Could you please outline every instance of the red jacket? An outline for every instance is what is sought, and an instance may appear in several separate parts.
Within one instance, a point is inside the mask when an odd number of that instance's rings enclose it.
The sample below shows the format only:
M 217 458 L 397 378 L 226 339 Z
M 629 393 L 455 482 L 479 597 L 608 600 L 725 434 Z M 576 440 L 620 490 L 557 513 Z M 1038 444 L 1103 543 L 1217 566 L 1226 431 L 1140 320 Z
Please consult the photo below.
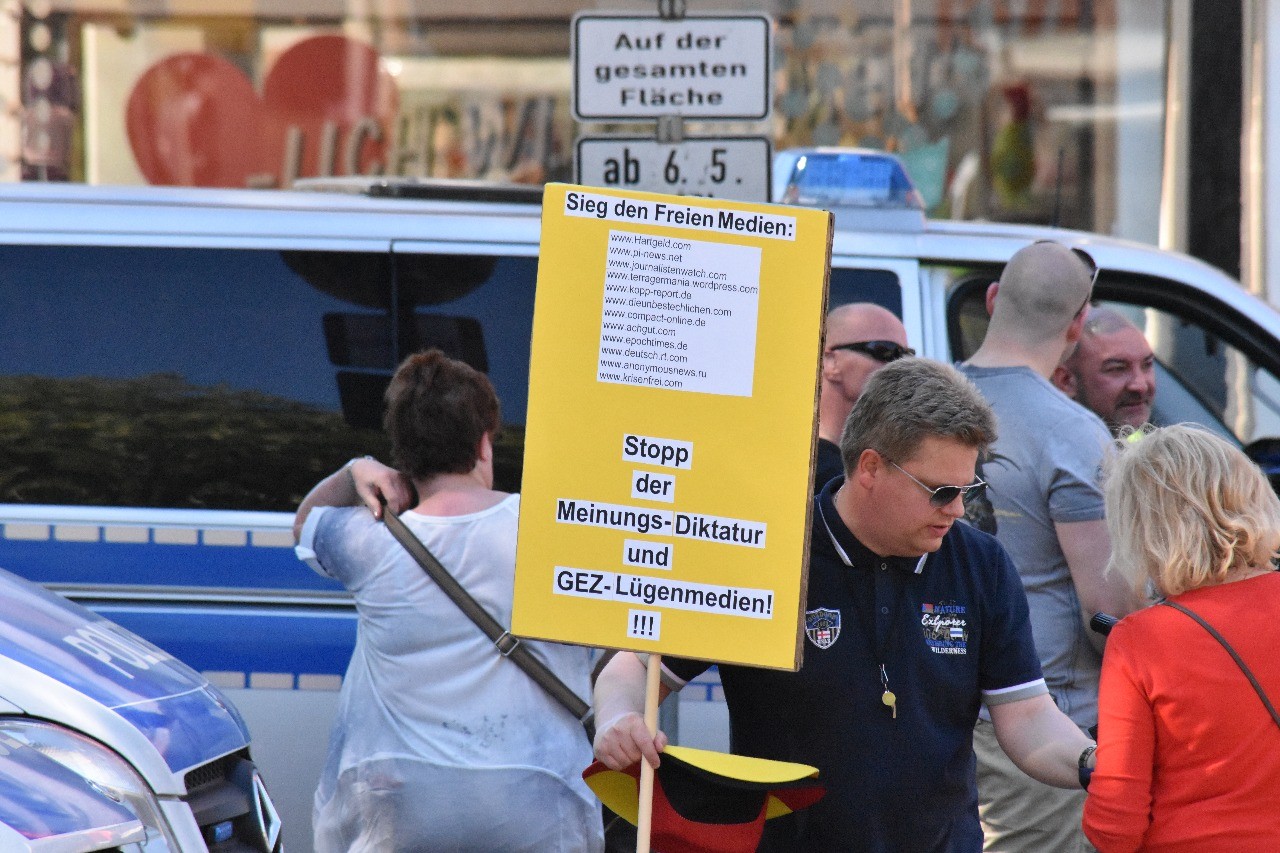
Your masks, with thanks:
M 1100 689 L 1099 748 L 1084 812 L 1084 831 L 1101 853 L 1120 851 L 1187 851 L 1191 853 L 1275 853 L 1280 850 L 1280 730 L 1237 665 L 1222 646 L 1190 617 L 1169 607 L 1154 606 L 1125 617 L 1111 632 L 1104 657 Z M 1188 592 L 1172 599 L 1197 613 L 1226 638 L 1248 665 L 1274 705 L 1280 708 L 1280 572 Z

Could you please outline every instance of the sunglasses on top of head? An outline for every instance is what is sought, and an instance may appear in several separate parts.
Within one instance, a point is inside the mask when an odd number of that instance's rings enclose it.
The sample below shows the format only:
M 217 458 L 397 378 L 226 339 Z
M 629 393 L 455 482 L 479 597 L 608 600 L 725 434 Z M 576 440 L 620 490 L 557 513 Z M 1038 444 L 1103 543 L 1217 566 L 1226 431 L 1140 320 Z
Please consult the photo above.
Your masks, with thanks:
M 1092 299 L 1093 293 L 1100 271 L 1098 264 L 1088 252 L 1080 248 L 1070 247 L 1070 251 L 1082 262 L 1090 276 L 1090 282 L 1089 293 L 1080 309 L 1082 311 L 1088 306 Z M 1034 244 L 1050 243 L 1061 245 L 1052 240 L 1037 240 Z
M 903 357 L 916 355 L 914 349 L 886 340 L 874 340 L 870 341 L 854 342 L 829 346 L 827 351 L 846 350 L 861 353 L 883 363 L 890 363 Z

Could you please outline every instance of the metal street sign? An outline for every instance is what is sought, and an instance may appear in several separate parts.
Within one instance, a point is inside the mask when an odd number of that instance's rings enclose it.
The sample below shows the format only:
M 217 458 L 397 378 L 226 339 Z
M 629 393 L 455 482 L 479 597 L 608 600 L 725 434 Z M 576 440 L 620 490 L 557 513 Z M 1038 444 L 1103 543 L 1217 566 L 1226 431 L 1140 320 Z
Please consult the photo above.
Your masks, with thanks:
M 573 112 L 578 121 L 652 119 L 669 115 L 708 120 L 762 120 L 768 116 L 771 105 L 770 42 L 772 21 L 766 16 L 692 16 L 677 19 L 586 13 L 574 17 L 572 31 L 574 78 Z
M 583 137 L 578 142 L 576 164 L 577 184 L 752 202 L 770 202 L 770 142 L 764 137 L 685 138 L 680 144 L 662 143 L 649 138 L 629 137 Z

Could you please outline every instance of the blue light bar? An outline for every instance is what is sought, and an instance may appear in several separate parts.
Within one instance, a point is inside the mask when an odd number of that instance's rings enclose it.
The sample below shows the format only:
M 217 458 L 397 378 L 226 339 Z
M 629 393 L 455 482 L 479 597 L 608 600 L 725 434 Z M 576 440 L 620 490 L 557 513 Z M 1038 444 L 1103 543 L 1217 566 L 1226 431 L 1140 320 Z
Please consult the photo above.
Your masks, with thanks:
M 844 148 L 812 148 L 781 152 L 774 170 L 788 176 L 778 201 L 782 203 L 828 208 L 847 207 L 883 209 L 907 209 L 924 211 L 923 201 L 900 160 L 892 154 L 868 149 Z M 790 169 L 781 168 L 784 158 L 792 163 Z

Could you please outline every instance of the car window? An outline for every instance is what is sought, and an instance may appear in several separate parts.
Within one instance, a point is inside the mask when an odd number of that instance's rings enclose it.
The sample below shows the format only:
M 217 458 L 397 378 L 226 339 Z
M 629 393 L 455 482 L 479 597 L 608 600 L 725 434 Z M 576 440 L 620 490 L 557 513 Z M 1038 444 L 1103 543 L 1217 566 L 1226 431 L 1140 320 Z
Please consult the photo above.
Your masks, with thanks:
M 897 274 L 889 270 L 833 267 L 830 276 L 828 301 L 830 309 L 846 303 L 862 302 L 872 302 L 888 309 L 898 316 L 902 317 L 902 289 Z
M 1158 425 L 1185 422 L 1197 423 L 1244 446 L 1268 469 L 1280 470 L 1280 384 L 1276 370 L 1276 354 L 1259 345 L 1259 337 L 1251 331 L 1249 321 L 1205 294 L 1174 282 L 1104 273 L 1096 286 L 1094 304 L 1119 311 L 1129 317 L 1144 333 L 1156 357 L 1156 391 L 1152 421 Z M 953 359 L 965 360 L 977 349 L 986 331 L 985 289 L 992 277 L 987 274 L 956 274 L 948 299 L 948 325 Z
M 354 455 L 389 456 L 381 424 L 382 395 L 399 359 L 418 348 L 436 346 L 490 374 L 501 400 L 504 425 L 495 445 L 495 477 L 501 489 L 519 491 L 536 261 L 532 257 L 143 246 L 0 245 L 0 290 L 6 295 L 0 318 L 0 392 L 5 400 L 0 449 L 8 463 L 0 480 L 0 502 L 14 503 L 292 511 L 314 482 Z

